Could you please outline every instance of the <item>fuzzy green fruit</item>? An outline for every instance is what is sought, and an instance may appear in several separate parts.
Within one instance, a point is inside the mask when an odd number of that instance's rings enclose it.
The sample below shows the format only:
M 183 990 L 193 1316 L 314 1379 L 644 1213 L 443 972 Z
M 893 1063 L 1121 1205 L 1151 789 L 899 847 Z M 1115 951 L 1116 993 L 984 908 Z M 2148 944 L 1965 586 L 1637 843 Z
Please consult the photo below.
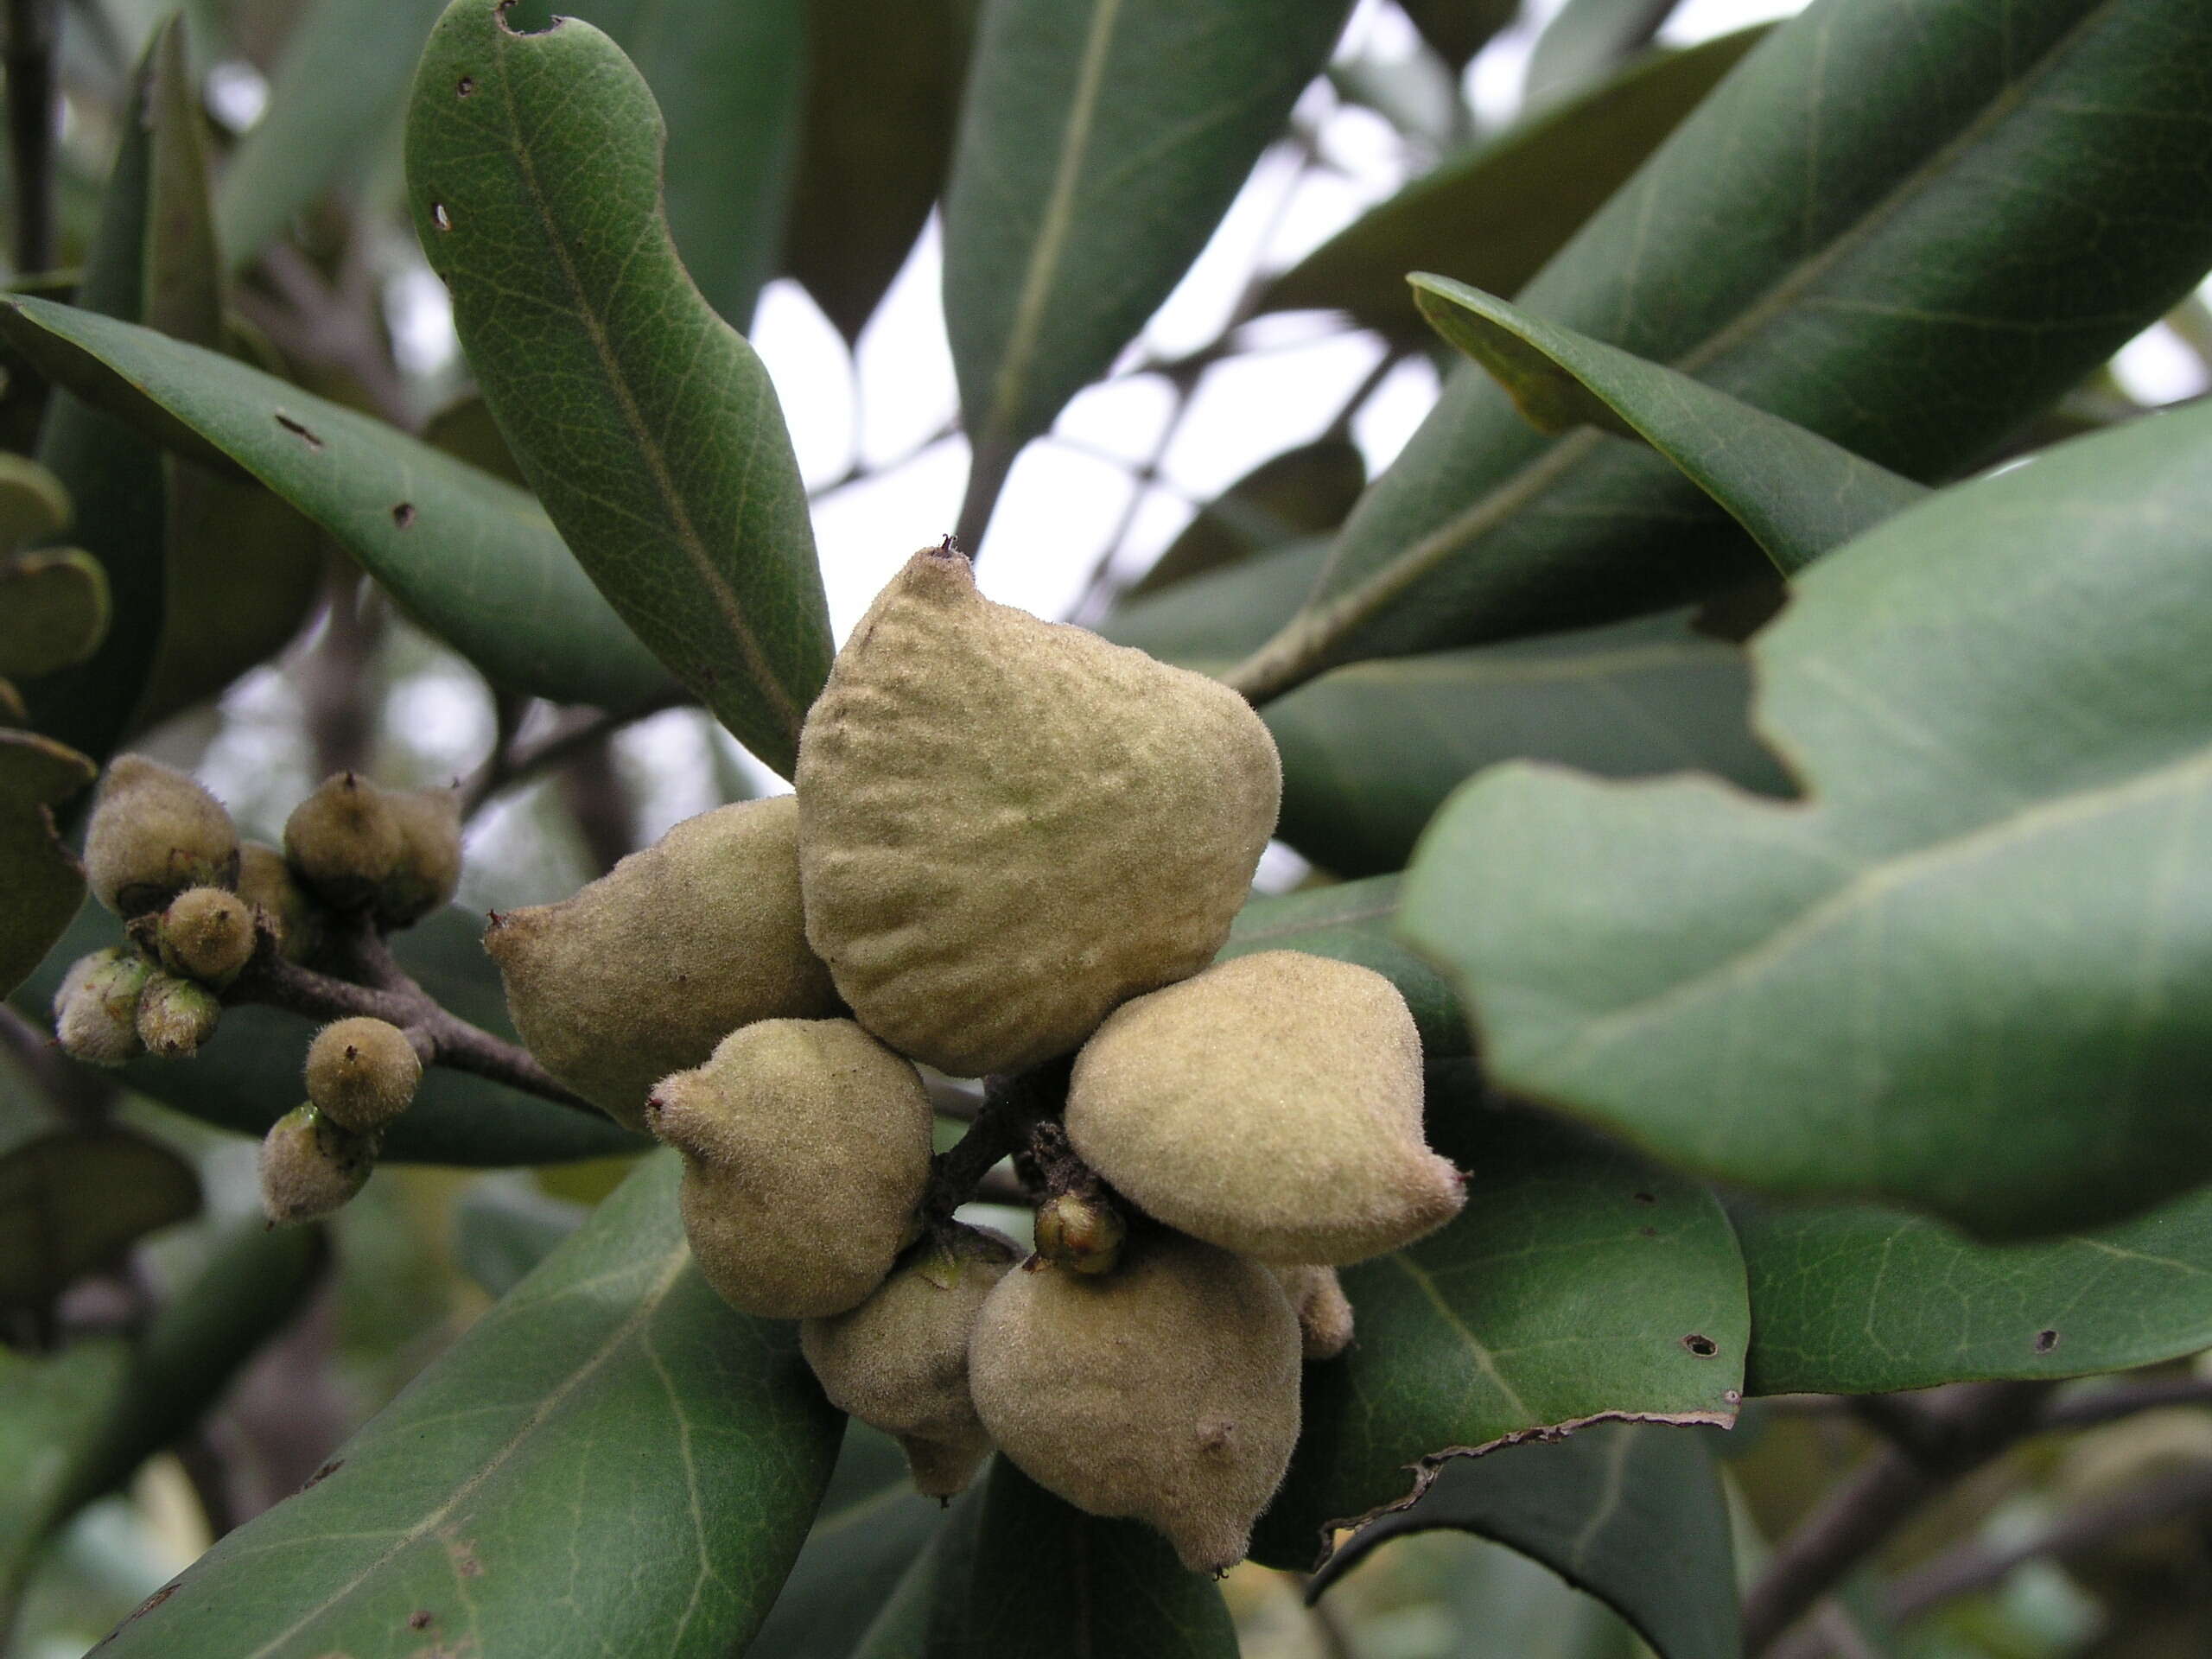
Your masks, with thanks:
M 239 865 L 239 839 L 228 813 L 205 789 L 183 773 L 140 755 L 124 753 L 110 763 L 95 800 L 87 830 L 84 859 L 88 883 L 103 905 L 127 920 L 162 909 L 186 888 L 202 886 L 234 887 Z
M 951 550 L 924 550 L 884 588 L 842 652 L 803 729 L 796 774 L 808 937 L 860 1021 L 895 1048 L 957 1077 L 1015 1071 L 1073 1050 L 1122 1000 L 1194 973 L 1213 957 L 1244 899 L 1280 804 L 1280 767 L 1271 734 L 1243 700 L 1217 683 L 1069 626 L 1052 624 L 981 597 L 967 560 Z
M 1301 1332 L 1303 1357 L 1311 1363 L 1336 1357 L 1350 1345 L 1354 1334 L 1354 1313 L 1333 1268 L 1315 1265 L 1272 1265 L 1269 1269 L 1282 1287 L 1296 1314 Z
M 65 1052 L 84 1063 L 107 1067 L 121 1066 L 144 1051 L 137 1024 L 137 1005 L 154 971 L 151 964 L 133 952 L 112 947 L 80 958 L 69 969 L 55 997 L 56 1040 Z
M 1423 1080 L 1419 1037 L 1402 996 L 1385 976 L 1357 965 L 1289 950 L 1239 957 L 1119 1008 L 1084 1048 L 1073 1068 L 1065 1121 L 1071 1141 L 1086 1163 L 1146 1212 L 1191 1235 L 1264 1262 L 1344 1265 L 1398 1249 L 1450 1221 L 1464 1203 L 1463 1182 L 1452 1165 L 1427 1149 L 1422 1131 Z
M 253 908 L 272 933 L 278 955 L 298 963 L 311 958 L 320 943 L 322 925 L 319 912 L 280 851 L 266 843 L 249 841 L 242 843 L 236 892 L 240 899 Z
M 162 915 L 157 934 L 157 950 L 163 965 L 172 973 L 219 988 L 230 983 L 251 957 L 257 939 L 253 909 L 232 892 L 217 887 L 190 887 L 172 900 Z
M 1069 1192 L 1051 1197 L 1036 1210 L 1033 1226 L 1037 1253 L 1046 1261 L 1085 1274 L 1110 1273 L 1118 1263 L 1126 1233 L 1125 1223 L 1111 1205 Z
M 624 859 L 611 872 L 561 903 L 495 914 L 484 943 L 501 969 L 510 1009 L 524 1043 L 561 1082 L 628 1126 L 642 1128 L 645 1097 L 658 1079 L 705 1060 L 725 1034 L 759 1020 L 823 1018 L 840 1011 L 828 971 L 807 948 L 802 920 L 796 849 L 798 804 L 789 796 L 729 805 L 677 823 L 657 845 Z
M 359 909 L 371 903 L 397 868 L 405 846 L 402 829 L 389 797 L 372 782 L 350 771 L 333 775 L 300 802 L 288 819 L 283 830 L 284 854 L 303 884 L 322 901 L 340 910 Z
M 411 1042 L 399 1028 L 382 1020 L 355 1016 L 325 1025 L 310 1044 L 304 1065 L 304 1081 L 310 1103 L 339 1127 L 360 1134 L 378 1133 L 407 1109 L 420 1086 L 424 1067 Z
M 969 1351 L 970 1385 L 978 1416 L 1001 1451 L 1036 1482 L 1093 1515 L 1139 1517 L 1166 1535 L 1191 1570 L 1220 1572 L 1244 1556 L 1253 1522 L 1279 1486 L 1300 1432 L 1300 1332 L 1281 1286 L 1262 1267 L 1160 1229 L 1131 1239 L 1118 1272 L 1090 1277 L 1057 1268 L 1007 1274 L 984 1304 Z
M 925 1086 L 912 1066 L 848 1020 L 768 1020 L 744 1026 L 718 1044 L 705 1065 L 662 1079 L 646 1105 L 645 1127 L 683 1154 L 686 1166 L 680 1201 L 686 1232 L 704 1276 L 738 1310 L 766 1318 L 832 1317 L 858 1306 L 881 1283 L 918 1229 L 917 1211 L 929 1176 L 934 1114 Z
M 193 980 L 156 971 L 147 980 L 134 1012 L 138 1037 L 148 1051 L 166 1060 L 191 1058 L 213 1034 L 220 1020 L 221 1004 L 213 991 Z
M 802 1322 L 802 1351 L 829 1398 L 840 1409 L 900 1440 L 916 1487 L 925 1495 L 946 1499 L 964 1489 L 988 1452 L 991 1444 L 974 1409 L 968 1382 L 968 1349 L 976 1319 L 992 1288 L 1022 1257 L 1014 1243 L 995 1232 L 957 1225 L 942 1240 L 926 1240 L 860 1306 L 842 1315 Z
M 354 1134 L 334 1123 L 310 1103 L 294 1109 L 273 1125 L 264 1140 L 259 1162 L 259 1176 L 264 1210 L 272 1225 L 305 1222 L 333 1213 L 359 1192 L 373 1170 L 376 1151 L 375 1137 Z
M 388 792 L 385 798 L 400 831 L 401 850 L 395 865 L 378 887 L 373 902 L 378 916 L 387 926 L 405 928 L 450 902 L 458 888 L 463 858 L 458 794 L 448 788 Z

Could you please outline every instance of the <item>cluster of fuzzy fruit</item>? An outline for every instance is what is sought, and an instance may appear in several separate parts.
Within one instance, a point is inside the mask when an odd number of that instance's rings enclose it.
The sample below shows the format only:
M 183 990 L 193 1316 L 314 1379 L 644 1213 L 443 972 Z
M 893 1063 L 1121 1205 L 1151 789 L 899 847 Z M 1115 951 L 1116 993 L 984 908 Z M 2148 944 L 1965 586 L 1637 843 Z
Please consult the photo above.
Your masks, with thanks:
M 171 1059 L 189 1058 L 214 1033 L 225 994 L 261 957 L 313 963 L 344 930 L 331 925 L 339 918 L 372 918 L 378 931 L 407 926 L 450 901 L 459 878 L 462 855 L 456 804 L 449 791 L 387 791 L 350 772 L 334 775 L 301 802 L 286 823 L 283 849 L 241 839 L 226 809 L 194 779 L 140 755 L 122 755 L 107 770 L 88 827 L 84 863 L 93 893 L 125 922 L 126 944 L 88 955 L 72 966 L 54 1001 L 58 1039 L 67 1052 L 92 1064 L 119 1066 L 144 1052 Z M 310 1046 L 304 1071 L 308 1102 L 281 1119 L 265 1139 L 261 1163 L 264 1202 L 272 1222 L 300 1221 L 332 1211 L 356 1193 L 372 1170 L 379 1135 L 412 1100 L 423 1074 L 422 1039 L 378 1019 L 346 1018 L 322 1029 Z
M 1192 1569 L 1220 1570 L 1239 1559 L 1298 1437 L 1300 1358 L 1332 1357 L 1351 1338 L 1335 1267 L 1398 1248 L 1450 1219 L 1463 1201 L 1459 1173 L 1424 1145 L 1420 1040 L 1396 988 L 1365 968 L 1282 950 L 1215 963 L 1274 822 L 1281 772 L 1268 731 L 1241 699 L 1211 680 L 982 598 L 965 559 L 944 547 L 918 553 L 880 596 L 841 654 L 802 734 L 795 796 L 729 807 L 690 820 L 566 902 L 495 918 L 488 938 L 524 1040 L 566 1084 L 682 1152 L 683 1222 L 702 1272 L 741 1311 L 803 1320 L 803 1350 L 836 1404 L 903 1440 L 918 1485 L 939 1497 L 962 1490 L 994 1445 L 1039 1484 L 1093 1514 L 1139 1516 L 1165 1532 Z M 1037 1257 L 952 1218 L 931 1174 L 931 1096 L 915 1061 L 954 1077 L 1052 1078 L 1034 1130 L 1083 1176 L 1077 1185 L 1040 1177 Z

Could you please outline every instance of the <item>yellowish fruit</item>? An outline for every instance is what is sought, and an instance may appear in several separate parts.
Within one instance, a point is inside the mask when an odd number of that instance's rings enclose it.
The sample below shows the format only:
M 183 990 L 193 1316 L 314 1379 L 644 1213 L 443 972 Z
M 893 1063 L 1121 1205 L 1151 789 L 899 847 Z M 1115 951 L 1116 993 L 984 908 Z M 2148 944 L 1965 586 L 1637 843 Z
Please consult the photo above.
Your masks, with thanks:
M 373 904 L 378 916 L 388 926 L 405 927 L 450 903 L 457 889 L 462 867 L 462 845 L 458 795 L 452 789 L 435 788 L 385 793 L 386 804 L 399 826 L 401 849 L 396 863 L 378 887 Z
M 1315 1265 L 1274 1265 L 1269 1268 L 1281 1286 L 1300 1322 L 1304 1357 L 1309 1363 L 1336 1357 L 1350 1345 L 1354 1334 L 1354 1313 L 1333 1268 Z
M 302 800 L 287 820 L 283 834 L 285 855 L 303 884 L 322 901 L 344 911 L 368 905 L 397 867 L 404 849 L 403 833 L 389 797 L 369 780 L 351 771 L 333 775 Z
M 378 1133 L 398 1117 L 411 1103 L 420 1085 L 423 1069 L 420 1058 L 404 1032 L 383 1020 L 353 1016 L 324 1026 L 309 1046 L 304 1065 L 304 1081 L 310 1103 L 340 1128 L 363 1134 Z
M 1240 697 L 1211 679 L 981 597 L 964 557 L 933 548 L 916 554 L 879 596 L 845 646 L 804 727 L 796 773 L 807 934 L 859 1020 L 897 1049 L 958 1077 L 1018 1070 L 1074 1049 L 1120 1001 L 1198 971 L 1220 948 L 1275 820 L 1281 771 L 1271 734 Z
M 669 1077 L 655 1086 L 645 1112 L 646 1128 L 683 1154 L 686 1168 L 679 1198 L 686 1231 L 703 1274 L 723 1299 L 741 1312 L 772 1318 L 827 1318 L 856 1307 L 880 1284 L 918 1230 L 917 1211 L 929 1176 L 934 1116 L 927 1091 L 915 1069 L 849 1020 L 771 1020 L 744 1026 L 718 1045 L 704 1065 Z
M 1118 1263 L 1126 1233 L 1125 1223 L 1110 1204 L 1069 1192 L 1053 1196 L 1038 1207 L 1033 1221 L 1037 1253 L 1049 1262 L 1084 1274 L 1110 1273 Z
M 171 972 L 218 988 L 229 984 L 251 957 L 257 938 L 252 908 L 232 892 L 219 887 L 199 887 L 188 889 L 172 900 L 162 915 L 158 931 L 158 950 L 163 965 Z
M 361 1190 L 373 1170 L 376 1151 L 375 1138 L 350 1132 L 332 1122 L 310 1103 L 294 1109 L 274 1124 L 264 1138 L 259 1160 L 259 1178 L 264 1212 L 272 1224 L 286 1224 L 315 1219 L 338 1211 Z
M 1090 1514 L 1140 1518 L 1166 1535 L 1191 1570 L 1220 1572 L 1244 1556 L 1252 1523 L 1281 1483 L 1300 1428 L 1300 1336 L 1297 1320 L 1277 1281 L 1262 1268 L 1194 1240 L 1160 1230 L 1131 1240 L 1118 1272 L 1091 1277 L 1056 1268 L 1007 1274 L 991 1294 L 978 1320 L 969 1354 L 971 1393 L 981 1421 L 1002 1452 L 1038 1483 Z
M 759 1020 L 824 1018 L 840 1008 L 828 971 L 807 948 L 802 921 L 796 849 L 798 804 L 789 796 L 729 805 L 678 823 L 657 845 L 622 860 L 611 872 L 558 904 L 495 914 L 484 942 L 502 972 L 510 1009 L 524 1043 L 562 1083 L 632 1128 L 642 1127 L 645 1096 L 660 1077 L 703 1062 L 727 1033 Z
M 833 1405 L 901 1440 L 917 1489 L 929 1497 L 949 1497 L 964 1489 L 990 1450 L 990 1443 L 974 1409 L 968 1382 L 968 1346 L 976 1319 L 992 1287 L 1022 1258 L 1017 1246 L 1000 1234 L 962 1225 L 943 1240 L 925 1240 L 865 1301 L 842 1315 L 803 1321 L 800 1336 L 804 1356 Z
M 1073 1147 L 1089 1165 L 1147 1213 L 1193 1236 L 1263 1262 L 1343 1265 L 1398 1249 L 1450 1221 L 1464 1203 L 1463 1181 L 1452 1164 L 1427 1149 L 1422 1129 L 1423 1083 L 1419 1037 L 1402 996 L 1385 976 L 1357 965 L 1287 950 L 1239 957 L 1117 1009 L 1081 1052 L 1072 1071 L 1065 1122 Z
M 87 830 L 84 860 L 88 882 L 102 904 L 127 920 L 162 909 L 184 889 L 198 886 L 233 887 L 239 864 L 239 842 L 230 816 L 215 798 L 188 776 L 141 755 L 124 753 L 110 763 L 95 800 Z
M 81 958 L 70 968 L 55 997 L 56 1039 L 64 1051 L 81 1062 L 103 1066 L 121 1066 L 144 1051 L 137 1024 L 137 1004 L 154 971 L 150 963 L 132 952 L 111 947 Z
M 147 1050 L 166 1060 L 191 1058 L 213 1034 L 220 1020 L 221 1006 L 213 991 L 194 981 L 157 971 L 148 979 L 136 1005 L 135 1018 L 138 1037 Z
M 273 933 L 278 954 L 290 961 L 303 961 L 313 956 L 320 942 L 321 923 L 316 908 L 279 850 L 265 843 L 249 841 L 241 844 L 237 895 L 257 911 Z

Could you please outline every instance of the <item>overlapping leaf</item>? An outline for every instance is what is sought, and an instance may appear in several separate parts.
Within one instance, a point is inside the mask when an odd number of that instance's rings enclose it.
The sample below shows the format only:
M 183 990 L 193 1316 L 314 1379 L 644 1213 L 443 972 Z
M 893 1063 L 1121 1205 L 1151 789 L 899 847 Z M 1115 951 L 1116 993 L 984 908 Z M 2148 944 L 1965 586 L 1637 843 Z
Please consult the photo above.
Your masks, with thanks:
M 1350 7 L 1342 0 L 1087 0 L 1072 9 L 1060 0 L 997 0 L 986 9 L 971 67 L 945 208 L 945 309 L 973 461 L 957 533 L 975 549 L 1014 458 L 1084 385 L 1103 372 L 1195 257 L 1306 82 L 1321 68 Z
M 1442 1459 L 1614 1417 L 1724 1424 L 1734 1421 L 1750 1332 L 1743 1264 L 1726 1217 L 1709 1192 L 1548 1120 L 1485 1104 L 1470 1062 L 1431 1068 L 1427 1121 L 1430 1142 L 1468 1172 L 1468 1205 L 1455 1223 L 1406 1250 L 1345 1270 L 1341 1276 L 1357 1318 L 1355 1346 L 1339 1358 L 1306 1368 L 1304 1432 L 1285 1486 L 1262 1522 L 1254 1553 L 1272 1564 L 1307 1567 L 1324 1547 L 1327 1531 L 1411 1498 Z
M 251 1651 L 271 1659 L 498 1643 L 551 1659 L 616 1652 L 722 1656 L 743 1648 L 781 1585 L 831 1470 L 841 1420 L 823 1402 L 797 1352 L 795 1327 L 738 1316 L 709 1290 L 690 1258 L 676 1212 L 673 1157 L 652 1160 L 540 1268 L 338 1452 L 307 1490 L 226 1537 L 110 1638 L 115 1658 L 226 1659 Z
M 1817 0 L 1749 56 L 1516 301 L 1528 311 L 1686 373 L 1916 479 L 1939 478 L 1969 464 L 2183 294 L 2212 261 L 2212 197 L 2199 187 L 2200 154 L 2176 136 L 2212 98 L 2212 19 L 2195 0 L 2029 0 L 1995 21 L 1980 0 L 1913 0 L 1894 8 Z M 1556 627 L 1662 606 L 1736 580 L 1751 569 L 1747 543 L 1662 459 L 1586 432 L 1548 442 L 1528 435 L 1501 391 L 1463 369 L 1395 464 L 1362 500 L 1307 610 L 1233 677 L 1255 696 L 1270 696 L 1336 662 Z M 2119 222 L 2158 226 L 2158 234 L 2113 238 Z
M 1799 580 L 1791 606 L 1751 646 L 1763 676 L 1758 722 L 1805 782 L 1804 804 L 1762 803 L 1702 780 L 1618 785 L 1519 764 L 1489 772 L 1446 806 L 1408 878 L 1403 928 L 1471 997 L 1495 1077 L 1584 1113 L 1674 1160 L 1772 1192 L 1871 1195 L 1936 1211 L 1982 1232 L 2052 1233 L 2114 1218 L 2212 1177 L 2212 661 L 2196 630 L 2207 602 L 2206 523 L 2212 522 L 2212 410 L 2196 407 L 2070 442 L 2020 467 L 1942 493 L 1823 560 Z
M 138 1238 L 198 1213 L 200 1186 L 193 1167 L 170 1148 L 126 1129 L 108 1128 L 56 1129 L 0 1154 L 0 1306 L 41 1306 L 87 1271 L 110 1264 Z
M 87 759 L 65 746 L 29 732 L 0 729 L 0 883 L 7 899 L 0 908 L 0 994 L 11 994 L 48 954 L 84 900 L 86 883 L 81 866 L 56 835 L 55 812 L 91 783 L 98 771 Z
M 1532 50 L 1523 80 L 1523 98 L 1533 102 L 1572 89 L 1601 73 L 1650 42 L 1679 0 L 1567 0 L 1547 23 Z
M 789 773 L 803 715 L 828 672 L 831 639 L 803 486 L 771 381 L 753 350 L 708 304 L 677 257 L 661 207 L 661 116 L 644 79 L 607 35 L 573 19 L 532 35 L 509 30 L 497 0 L 454 0 L 434 30 L 414 81 L 406 139 L 410 203 L 428 259 L 452 290 L 456 327 L 486 400 L 538 497 L 584 569 L 620 614 L 733 733 L 771 766 Z

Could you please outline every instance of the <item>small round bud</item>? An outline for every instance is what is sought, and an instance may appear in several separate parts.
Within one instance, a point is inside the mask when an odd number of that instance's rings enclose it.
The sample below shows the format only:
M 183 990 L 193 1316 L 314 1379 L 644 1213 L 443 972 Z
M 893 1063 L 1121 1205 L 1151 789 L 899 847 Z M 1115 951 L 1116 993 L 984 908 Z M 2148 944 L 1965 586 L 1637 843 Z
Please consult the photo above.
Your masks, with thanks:
M 310 957 L 320 942 L 321 921 L 313 902 L 278 849 L 257 842 L 242 842 L 237 890 L 239 898 L 254 908 L 270 928 L 279 955 L 289 961 L 303 961 Z
M 452 789 L 434 789 L 387 793 L 385 798 L 401 830 L 401 852 L 396 865 L 378 887 L 373 902 L 378 915 L 388 926 L 404 927 L 445 906 L 457 890 L 463 861 L 458 796 Z
M 273 1125 L 264 1141 L 259 1163 L 260 1186 L 264 1211 L 272 1225 L 308 1221 L 336 1211 L 359 1192 L 373 1169 L 376 1148 L 374 1137 L 351 1133 L 331 1122 L 310 1103 L 294 1109 Z
M 127 920 L 162 908 L 179 893 L 199 885 L 227 887 L 235 885 L 239 862 L 238 839 L 227 811 L 206 790 L 184 774 L 140 755 L 125 753 L 111 763 L 97 795 L 87 831 L 84 858 L 88 882 L 102 904 Z
M 311 1044 L 305 1062 L 305 1083 L 310 1103 L 340 1127 L 365 1135 L 378 1132 L 404 1111 L 419 1088 L 423 1067 L 411 1043 L 399 1027 L 373 1018 L 358 1017 L 341 1020 L 322 1028 Z
M 148 1050 L 164 1059 L 188 1059 L 213 1036 L 220 1018 L 221 1006 L 214 993 L 194 981 L 156 971 L 147 980 L 136 1007 L 137 1034 Z
M 232 893 L 219 887 L 201 887 L 187 889 L 170 903 L 161 921 L 157 938 L 160 958 L 169 972 L 219 988 L 229 983 L 250 959 L 255 946 L 256 932 L 253 913 L 249 906 Z
M 71 968 L 56 998 L 57 1038 L 61 1047 L 73 1057 L 86 1063 L 105 1066 L 120 1066 L 143 1052 L 136 1021 L 137 1002 L 153 972 L 151 965 L 136 954 L 111 947 L 81 958 Z
M 1089 1275 L 1110 1273 L 1118 1263 L 1127 1229 L 1118 1211 L 1109 1203 L 1070 1192 L 1054 1196 L 1039 1207 L 1035 1214 L 1034 1230 L 1037 1253 L 1047 1261 Z
M 387 796 L 368 779 L 348 772 L 333 775 L 299 804 L 286 823 L 283 838 L 286 855 L 305 886 L 326 902 L 339 909 L 358 909 L 370 903 L 399 863 L 404 844 L 401 826 Z

